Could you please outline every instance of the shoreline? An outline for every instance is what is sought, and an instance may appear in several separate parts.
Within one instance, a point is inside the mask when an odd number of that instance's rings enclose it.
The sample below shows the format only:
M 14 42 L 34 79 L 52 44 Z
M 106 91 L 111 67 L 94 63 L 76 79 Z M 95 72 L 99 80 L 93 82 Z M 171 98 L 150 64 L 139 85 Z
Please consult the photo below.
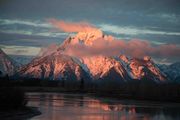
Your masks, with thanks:
M 112 97 L 97 95 L 89 93 L 84 93 L 80 92 L 82 93 L 78 92 L 80 93 L 76 92 L 77 93 L 69 92 L 41 92 L 37 91 L 39 92 L 35 91 L 37 92 L 26 92 L 27 95 L 36 94 L 40 94 L 38 93 L 43 94 L 52 94 L 50 93 L 54 94 L 53 93 L 57 94 L 61 94 L 74 95 L 81 95 L 92 98 L 100 100 L 104 101 L 103 100 L 118 101 L 128 101 L 128 103 L 132 104 L 137 103 L 141 103 L 156 104 L 161 104 L 165 105 L 169 107 L 170 105 L 170 107 L 173 106 L 180 107 L 180 102 L 163 101 L 147 100 L 131 99 L 128 99 L 124 98 L 120 99 L 116 97 Z
M 0 119 L 7 120 L 20 120 L 29 119 L 33 117 L 41 114 L 42 113 L 38 110 L 39 109 L 35 107 L 31 107 L 27 106 L 29 107 L 26 106 L 26 107 L 15 109 L 0 110 Z
M 173 103 L 180 103 L 180 101 L 177 99 L 171 99 L 173 98 L 165 99 L 148 98 L 137 98 L 133 96 L 126 94 L 121 94 L 117 93 L 115 91 L 111 92 L 107 91 L 99 91 L 97 92 L 88 90 L 84 90 L 74 89 L 68 90 L 64 88 L 54 87 L 20 87 L 21 89 L 25 91 L 25 93 L 34 93 L 43 92 L 52 93 L 52 92 L 56 93 L 60 93 L 75 94 L 84 94 L 88 95 L 92 97 L 98 97 L 111 98 L 119 100 L 132 100 L 143 101 L 156 102 Z M 114 92 L 115 92 L 114 94 L 113 92 Z

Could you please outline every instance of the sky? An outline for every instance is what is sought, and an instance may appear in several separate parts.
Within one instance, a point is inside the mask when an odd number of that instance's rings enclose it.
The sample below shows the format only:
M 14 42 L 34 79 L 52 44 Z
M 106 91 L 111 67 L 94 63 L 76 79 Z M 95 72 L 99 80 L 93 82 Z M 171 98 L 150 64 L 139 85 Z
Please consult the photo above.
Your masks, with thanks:
M 54 19 L 66 21 L 71 22 L 77 22 L 84 21 L 93 25 L 102 30 L 106 34 L 110 34 L 116 37 L 116 38 L 125 40 L 138 39 L 152 43 L 154 45 L 167 45 L 171 44 L 180 47 L 180 0 L 0 0 L 0 46 L 7 54 L 14 55 L 19 55 L 34 56 L 38 54 L 40 49 L 51 44 L 58 44 L 62 43 L 65 38 L 71 34 L 66 32 L 56 30 L 49 21 L 50 19 Z M 173 59 L 165 58 L 161 60 L 166 62 L 170 61 L 174 62 L 179 61 L 179 58 Z

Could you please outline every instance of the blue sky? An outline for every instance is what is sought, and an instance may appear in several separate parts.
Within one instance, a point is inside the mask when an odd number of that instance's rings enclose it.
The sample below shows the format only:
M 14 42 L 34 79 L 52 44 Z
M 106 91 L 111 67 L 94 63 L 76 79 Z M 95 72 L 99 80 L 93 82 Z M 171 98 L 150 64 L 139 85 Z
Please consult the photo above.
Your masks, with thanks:
M 47 20 L 53 18 L 73 22 L 86 21 L 90 23 L 103 30 L 107 34 L 113 35 L 118 38 L 126 40 L 133 39 L 137 39 L 146 40 L 156 45 L 165 44 L 175 44 L 180 47 L 180 0 L 114 0 L 0 0 L 0 47 L 4 50 L 9 54 L 28 55 L 36 55 L 40 49 L 40 48 L 48 45 L 54 43 L 60 44 L 69 34 L 55 30 Z

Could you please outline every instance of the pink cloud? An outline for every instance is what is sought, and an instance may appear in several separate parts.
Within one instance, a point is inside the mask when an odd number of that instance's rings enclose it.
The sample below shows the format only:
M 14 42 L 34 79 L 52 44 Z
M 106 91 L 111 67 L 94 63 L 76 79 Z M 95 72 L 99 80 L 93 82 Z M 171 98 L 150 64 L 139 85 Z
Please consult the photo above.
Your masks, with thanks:
M 102 39 L 98 39 L 94 41 L 92 46 L 87 46 L 83 44 L 73 44 L 69 45 L 65 51 L 65 55 L 66 54 L 78 57 L 84 57 L 100 55 L 107 56 L 116 56 L 122 54 L 138 58 L 141 58 L 147 55 L 149 56 L 156 57 L 168 57 L 179 58 L 180 54 L 180 47 L 179 47 L 175 45 L 164 45 L 154 46 L 147 41 L 137 40 L 123 41 L 125 40 L 115 40 L 109 41 Z
M 81 32 L 85 31 L 86 32 L 97 29 L 96 27 L 86 22 L 80 22 L 76 23 L 72 22 L 66 22 L 62 20 L 50 19 L 49 22 L 50 23 L 56 28 L 62 31 L 67 32 Z
M 131 40 L 129 41 L 113 39 L 115 40 L 105 40 L 104 38 L 100 38 L 93 41 L 93 45 L 91 46 L 87 46 L 83 44 L 71 44 L 65 49 L 64 53 L 70 55 L 78 57 L 83 57 L 100 55 L 109 56 L 116 56 L 122 54 L 123 54 L 134 57 L 140 58 L 147 55 L 150 56 L 158 57 L 175 58 L 180 58 L 180 47 L 172 44 L 167 45 L 163 45 L 153 46 L 150 42 L 146 41 L 138 40 Z M 61 20 L 51 19 L 48 21 L 56 28 L 62 31 L 67 32 L 86 32 L 94 30 L 96 30 L 98 29 L 94 26 L 86 22 L 77 22 L 79 23 L 67 22 Z

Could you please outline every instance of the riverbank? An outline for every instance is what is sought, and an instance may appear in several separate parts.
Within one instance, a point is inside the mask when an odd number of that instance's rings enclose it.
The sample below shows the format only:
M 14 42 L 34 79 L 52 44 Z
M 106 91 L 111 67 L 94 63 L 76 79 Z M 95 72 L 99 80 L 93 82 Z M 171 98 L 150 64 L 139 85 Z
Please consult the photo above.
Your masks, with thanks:
M 25 93 L 26 94 L 24 90 L 18 87 L 0 87 L 0 120 L 22 120 L 27 119 L 40 114 L 40 111 L 38 111 L 38 108 L 31 107 L 27 107 L 27 102 L 28 104 Z
M 99 81 L 93 82 L 91 82 L 87 84 L 83 82 L 77 81 L 70 81 L 72 82 L 64 81 L 54 81 L 50 80 L 30 79 L 14 80 L 10 80 L 2 79 L 2 84 L 0 86 L 6 87 L 7 89 L 11 87 L 19 88 L 23 90 L 21 91 L 28 92 L 52 92 L 75 93 L 83 93 L 90 94 L 96 96 L 102 96 L 106 97 L 122 99 L 143 100 L 169 102 L 180 102 L 180 84 L 172 83 L 153 83 L 147 80 L 143 81 L 130 81 L 126 83 L 118 84 L 106 82 Z
M 0 119 L 3 120 L 23 120 L 28 119 L 41 114 L 41 112 L 37 109 L 39 108 L 33 107 L 22 107 L 24 108 L 12 109 L 8 109 L 0 110 Z
M 140 96 L 132 94 L 123 94 L 119 92 L 121 91 L 104 91 L 98 90 L 100 91 L 88 90 L 73 89 L 69 89 L 58 87 L 21 87 L 22 90 L 26 92 L 51 92 L 60 93 L 81 94 L 86 94 L 90 96 L 100 97 L 113 98 L 121 100 L 122 99 L 136 100 L 147 101 L 152 101 L 167 102 L 171 102 L 180 103 L 180 96 L 171 97 L 167 97 L 164 95 L 160 95 L 163 97 L 149 96 Z

